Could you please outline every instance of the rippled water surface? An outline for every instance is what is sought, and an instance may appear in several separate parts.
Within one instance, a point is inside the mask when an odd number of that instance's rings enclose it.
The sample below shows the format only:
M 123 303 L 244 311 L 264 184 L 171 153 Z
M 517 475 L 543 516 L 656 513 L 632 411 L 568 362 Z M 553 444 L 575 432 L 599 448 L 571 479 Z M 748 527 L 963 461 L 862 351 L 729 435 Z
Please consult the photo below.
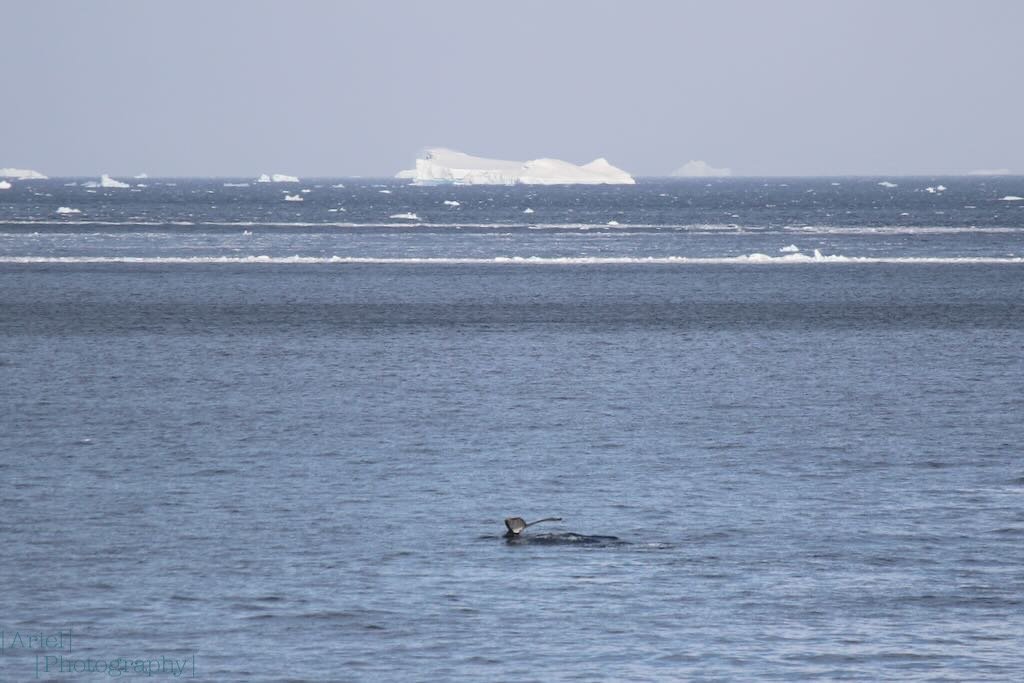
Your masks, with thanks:
M 4 633 L 0 680 L 32 679 L 39 654 L 108 661 L 118 657 L 191 660 L 198 680 L 659 680 L 702 679 L 1020 680 L 1024 664 L 1024 267 L 1004 258 L 1022 253 L 1015 223 L 982 233 L 950 218 L 939 233 L 906 226 L 880 233 L 839 221 L 807 242 L 767 223 L 723 236 L 654 228 L 619 242 L 607 229 L 513 230 L 501 255 L 543 259 L 503 264 L 478 245 L 491 228 L 446 228 L 432 241 L 408 228 L 358 227 L 350 244 L 371 263 L 287 261 L 285 244 L 343 244 L 331 228 L 251 226 L 277 251 L 257 263 L 222 258 L 238 228 L 69 227 L 34 223 L 5 200 L 0 277 L 0 628 Z M 790 242 L 806 253 L 876 252 L 900 260 L 731 262 L 725 257 L 757 253 L 778 258 Z M 616 262 L 558 260 L 570 239 L 612 240 Z M 72 652 L 12 646 L 13 634 L 72 632 Z M 560 516 L 507 543 L 502 519 Z M 655 256 L 710 257 L 711 262 L 644 262 L 637 249 Z M 391 195 L 414 190 L 438 202 L 452 189 L 392 187 Z M 51 672 L 51 680 L 103 680 L 109 674 Z M 375 258 L 404 240 L 412 251 L 392 263 Z M 221 260 L 183 258 L 193 248 Z

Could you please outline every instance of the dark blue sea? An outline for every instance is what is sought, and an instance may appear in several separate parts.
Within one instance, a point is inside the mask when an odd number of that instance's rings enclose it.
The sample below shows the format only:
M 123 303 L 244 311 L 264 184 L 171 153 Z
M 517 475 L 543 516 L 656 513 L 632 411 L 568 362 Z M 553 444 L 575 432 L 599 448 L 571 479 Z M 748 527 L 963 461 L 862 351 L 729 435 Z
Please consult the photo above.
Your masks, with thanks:
M 407 681 L 591 681 L 780 680 L 1019 681 L 1024 677 L 1024 200 L 1024 177 L 642 180 L 623 187 L 413 187 L 398 181 L 337 179 L 281 184 L 235 180 L 127 179 L 125 188 L 90 187 L 83 178 L 12 182 L 0 203 L 0 680 Z M 504 518 L 561 517 L 506 540 Z

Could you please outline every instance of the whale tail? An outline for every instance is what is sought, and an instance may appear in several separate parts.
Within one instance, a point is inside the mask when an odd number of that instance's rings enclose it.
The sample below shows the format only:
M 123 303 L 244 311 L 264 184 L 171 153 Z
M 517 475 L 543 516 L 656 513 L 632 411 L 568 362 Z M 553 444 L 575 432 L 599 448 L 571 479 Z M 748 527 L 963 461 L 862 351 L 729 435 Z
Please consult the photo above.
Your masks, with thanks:
M 542 522 L 553 521 L 562 521 L 561 517 L 551 517 L 538 520 L 528 523 L 521 517 L 511 517 L 505 519 L 504 522 L 507 529 L 507 535 L 514 536 L 519 534 L 528 527 Z

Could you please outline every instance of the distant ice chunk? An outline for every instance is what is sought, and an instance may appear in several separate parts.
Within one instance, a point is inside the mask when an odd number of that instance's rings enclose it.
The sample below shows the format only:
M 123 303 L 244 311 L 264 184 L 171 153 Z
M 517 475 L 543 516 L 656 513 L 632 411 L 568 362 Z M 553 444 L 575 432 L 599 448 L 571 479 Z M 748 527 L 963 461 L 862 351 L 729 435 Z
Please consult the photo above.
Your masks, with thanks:
M 346 186 L 343 184 L 339 183 L 331 186 L 333 188 L 343 188 Z
M 607 160 L 600 158 L 581 166 L 557 159 L 543 158 L 524 162 L 483 158 L 444 148 L 432 148 L 425 151 L 422 157 L 417 159 L 415 169 L 400 172 L 396 177 L 413 180 L 414 184 L 426 185 L 430 184 L 505 185 L 523 184 L 534 185 L 582 184 L 634 184 L 635 180 L 626 172 L 611 165 Z
M 391 190 L 383 189 L 377 191 L 380 193 L 385 194 L 391 194 L 392 192 Z
M 607 222 L 608 227 L 609 226 L 618 226 L 620 225 L 619 221 L 611 220 Z
M 893 188 L 898 187 L 898 184 L 890 182 L 891 181 L 880 181 L 882 182 L 876 183 L 880 186 L 887 188 Z
M 535 211 L 531 208 L 527 207 L 523 212 L 525 214 L 533 214 L 534 212 Z
M 99 182 L 99 186 L 105 188 L 125 189 L 130 187 L 130 185 L 112 178 L 106 174 L 102 174 Z
M 779 249 L 780 252 L 785 253 L 797 253 L 801 249 L 794 244 L 790 244 Z
M 261 183 L 296 183 L 300 182 L 297 177 L 281 174 L 276 174 L 269 175 L 264 173 L 257 178 L 256 182 Z
M 292 195 L 287 193 L 284 198 L 285 201 L 296 202 L 300 202 L 304 201 L 303 197 L 298 194 Z
M 67 215 L 72 214 L 80 214 L 81 210 L 80 209 L 63 206 L 60 206 L 56 211 L 57 214 Z
M 148 178 L 148 174 L 144 172 L 141 173 L 134 176 L 134 179 L 146 179 Z
M 311 189 L 302 189 L 301 192 L 303 194 L 307 194 L 311 192 Z
M 718 168 L 714 167 L 702 160 L 691 160 L 686 163 L 671 173 L 672 177 L 687 177 L 696 178 L 719 177 L 727 177 L 732 175 L 731 168 Z
M 993 176 L 1012 175 L 1012 170 L 1004 168 L 1000 168 L 998 169 L 978 169 L 969 171 L 967 175 L 974 176 Z
M 11 183 L 5 180 L 0 180 L 0 190 L 6 190 L 11 188 L 12 187 Z
M 1007 195 L 1002 197 L 1000 201 L 1024 201 L 1024 197 L 1013 195 Z
M 245 182 L 239 183 L 233 183 L 227 182 L 223 183 L 223 187 L 248 187 L 251 185 Z
M 48 177 L 34 170 L 13 168 L 0 168 L 0 178 L 5 178 L 19 180 L 46 180 Z
M 444 200 L 443 204 L 449 206 L 453 207 L 457 207 L 460 206 L 460 202 L 459 202 L 455 200 Z
M 417 221 L 421 220 L 417 214 L 410 212 L 394 214 L 389 217 L 393 219 L 412 220 Z

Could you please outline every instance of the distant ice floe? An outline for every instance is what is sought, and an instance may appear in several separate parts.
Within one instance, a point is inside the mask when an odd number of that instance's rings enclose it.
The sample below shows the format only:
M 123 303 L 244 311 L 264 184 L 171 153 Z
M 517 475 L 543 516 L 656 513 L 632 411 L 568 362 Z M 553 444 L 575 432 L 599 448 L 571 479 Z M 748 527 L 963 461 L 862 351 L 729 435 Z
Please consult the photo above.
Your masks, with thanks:
M 878 183 L 876 183 L 880 186 L 887 188 L 894 188 L 898 187 L 898 184 L 890 182 L 891 181 L 882 181 Z
M 0 190 L 6 190 L 11 188 L 12 187 L 11 183 L 5 180 L 0 180 Z
M 343 184 L 339 183 L 331 186 L 333 188 L 343 188 L 346 186 Z
M 780 252 L 785 253 L 797 253 L 801 249 L 794 244 L 790 244 L 779 249 Z
M 72 214 L 80 214 L 81 210 L 80 209 L 63 206 L 60 206 L 56 211 L 57 214 L 67 215 Z
M 495 185 L 627 184 L 635 184 L 635 180 L 626 172 L 613 166 L 605 159 L 599 158 L 587 164 L 579 165 L 557 159 L 543 158 L 524 162 L 483 158 L 444 148 L 432 148 L 425 151 L 421 158 L 416 159 L 416 168 L 398 173 L 396 178 L 411 179 L 416 185 L 444 184 Z
M 618 226 L 620 225 L 619 221 L 611 220 L 606 223 L 606 225 L 614 227 L 614 226 Z
M 413 220 L 417 221 L 421 220 L 417 214 L 409 212 L 404 213 L 394 214 L 389 217 L 392 219 Z
M 225 182 L 222 187 L 248 187 L 251 185 L 246 182 L 239 183 L 235 183 Z
M 285 194 L 284 200 L 291 202 L 301 202 L 305 200 L 301 195 L 297 194 L 293 195 L 289 194 Z
M 993 176 L 1012 175 L 1011 169 L 1002 168 L 997 169 L 978 169 L 969 171 L 967 175 L 972 176 Z
M 534 212 L 535 211 L 531 208 L 527 207 L 523 212 L 525 214 L 533 214 Z
M 449 206 L 453 207 L 457 207 L 460 206 L 460 202 L 459 202 L 455 200 L 444 200 L 443 204 Z
M 702 160 L 691 160 L 671 173 L 671 176 L 676 177 L 706 178 L 709 177 L 727 177 L 732 175 L 731 168 L 718 168 L 714 167 Z
M 1013 195 L 1008 195 L 1001 198 L 1000 201 L 1024 201 L 1024 197 Z
M 134 176 L 133 175 L 134 179 L 148 179 L 148 174 L 144 172 L 141 173 Z
M 930 186 L 925 188 L 925 192 L 932 194 L 938 194 L 944 192 L 947 188 L 941 184 L 937 186 Z
M 270 175 L 266 174 L 261 174 L 255 182 L 262 183 L 296 183 L 300 182 L 299 178 L 292 176 L 281 174 L 275 174 Z
M 34 170 L 13 168 L 0 168 L 0 178 L 5 178 L 19 180 L 46 180 L 48 177 Z
M 125 189 L 130 187 L 130 185 L 112 178 L 107 174 L 102 174 L 99 183 L 99 187 L 108 188 Z

